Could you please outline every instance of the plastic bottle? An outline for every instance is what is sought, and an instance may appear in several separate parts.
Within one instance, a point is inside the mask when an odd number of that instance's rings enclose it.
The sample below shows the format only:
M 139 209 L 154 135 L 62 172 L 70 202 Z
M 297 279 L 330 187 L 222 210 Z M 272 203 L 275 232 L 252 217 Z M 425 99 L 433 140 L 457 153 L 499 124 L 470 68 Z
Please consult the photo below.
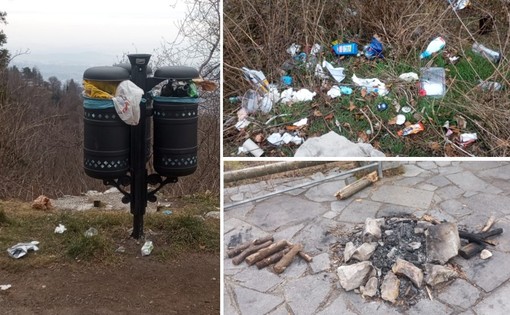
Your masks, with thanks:
M 141 252 L 142 256 L 146 256 L 150 255 L 154 247 L 153 242 L 148 240 L 148 241 L 145 242 L 141 249 Z
M 439 98 L 444 96 L 446 92 L 445 81 L 445 69 L 441 67 L 432 67 L 428 68 L 421 68 L 420 70 L 421 74 L 420 79 L 420 96 L 427 96 Z
M 430 42 L 425 51 L 420 54 L 420 59 L 428 58 L 428 57 L 444 48 L 446 44 L 445 40 L 441 37 L 436 38 Z
M 488 48 L 483 45 L 478 43 L 474 43 L 472 47 L 472 51 L 477 54 L 481 55 L 488 59 L 492 62 L 494 63 L 498 63 L 499 62 L 501 58 L 501 54 Z

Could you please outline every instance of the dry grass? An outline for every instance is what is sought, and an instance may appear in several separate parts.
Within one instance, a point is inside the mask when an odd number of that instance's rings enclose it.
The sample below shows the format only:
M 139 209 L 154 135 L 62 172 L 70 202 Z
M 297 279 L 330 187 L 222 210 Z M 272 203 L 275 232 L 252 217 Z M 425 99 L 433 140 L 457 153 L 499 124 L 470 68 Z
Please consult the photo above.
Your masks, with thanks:
M 507 156 L 510 144 L 510 65 L 508 57 L 510 50 L 510 2 L 503 0 L 491 0 L 473 1 L 470 8 L 455 12 L 448 6 L 446 1 L 428 0 L 350 0 L 336 1 L 330 0 L 306 1 L 277 0 L 273 1 L 249 0 L 245 1 L 226 1 L 224 7 L 224 97 L 243 95 L 249 86 L 242 77 L 240 68 L 244 66 L 263 71 L 270 82 L 278 82 L 281 75 L 280 66 L 290 58 L 286 50 L 293 42 L 301 44 L 305 51 L 315 43 L 319 43 L 328 50 L 332 41 L 336 39 L 357 42 L 361 47 L 370 41 L 371 35 L 378 34 L 384 44 L 386 60 L 372 63 L 372 76 L 377 76 L 386 82 L 392 82 L 402 71 L 415 71 L 425 64 L 419 60 L 419 54 L 435 36 L 441 35 L 446 39 L 448 50 L 464 57 L 457 67 L 453 67 L 448 75 L 449 96 L 440 103 L 421 104 L 432 127 L 430 131 L 418 137 L 419 141 L 401 141 L 396 138 L 382 150 L 387 154 L 453 156 L 466 156 L 463 152 L 449 145 L 442 136 L 441 127 L 445 120 L 461 114 L 467 118 L 470 131 L 478 133 L 479 141 L 471 149 L 471 154 L 479 156 Z M 475 40 L 502 53 L 503 59 L 498 65 L 485 63 L 471 53 L 471 45 Z M 309 70 L 301 69 L 301 74 L 295 76 L 295 86 L 318 91 L 320 99 L 324 93 L 319 88 L 321 83 Z M 225 156 L 251 135 L 239 133 L 225 124 Z M 497 81 L 506 85 L 507 89 L 497 93 L 482 93 L 474 87 L 479 79 Z M 479 18 L 489 16 L 495 21 L 493 31 L 488 34 L 479 34 Z M 391 94 L 397 99 L 410 98 L 417 101 L 416 91 L 394 87 Z M 234 116 L 239 107 L 226 103 L 224 110 L 225 121 Z M 411 146 L 419 149 L 400 152 L 398 146 Z M 427 63 L 442 66 L 440 57 Z M 439 147 L 430 148 L 430 143 L 438 143 Z M 434 114 L 427 112 L 429 107 L 434 107 Z M 333 58 L 328 51 L 322 57 Z M 283 155 L 279 151 L 274 155 Z M 373 139 L 373 143 L 381 139 Z

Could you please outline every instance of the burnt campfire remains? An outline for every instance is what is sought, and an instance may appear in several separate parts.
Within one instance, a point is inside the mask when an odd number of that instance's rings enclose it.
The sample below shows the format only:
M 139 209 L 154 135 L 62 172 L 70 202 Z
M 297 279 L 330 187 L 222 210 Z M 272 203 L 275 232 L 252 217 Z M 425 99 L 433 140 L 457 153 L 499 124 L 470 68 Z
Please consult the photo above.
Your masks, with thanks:
M 463 276 L 461 269 L 448 261 L 459 254 L 467 260 L 481 252 L 481 259 L 490 258 L 490 252 L 485 247 L 494 246 L 494 242 L 486 240 L 489 236 L 494 236 L 502 233 L 502 229 L 495 229 L 489 232 L 490 226 L 484 228 L 481 233 L 471 233 L 464 231 L 460 231 L 455 223 L 442 223 L 427 214 L 421 218 L 407 217 L 367 218 L 364 225 L 350 234 L 342 245 L 343 251 L 339 253 L 343 262 L 337 269 L 340 284 L 344 290 L 349 291 L 353 290 L 367 298 L 380 298 L 393 304 L 405 306 L 413 305 L 423 298 L 432 298 L 432 289 L 439 285 L 447 285 L 450 280 Z

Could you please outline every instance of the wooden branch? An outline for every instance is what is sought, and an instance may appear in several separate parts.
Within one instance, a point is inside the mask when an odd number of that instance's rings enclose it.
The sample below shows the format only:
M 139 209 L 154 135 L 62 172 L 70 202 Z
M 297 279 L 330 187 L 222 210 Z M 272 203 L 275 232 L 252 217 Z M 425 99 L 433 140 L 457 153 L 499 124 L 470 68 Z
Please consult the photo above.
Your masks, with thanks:
M 285 248 L 288 244 L 286 240 L 282 240 L 278 242 L 270 245 L 270 246 L 263 249 L 247 257 L 246 260 L 247 264 L 251 266 L 252 265 L 261 260 L 275 253 L 280 251 Z
M 459 255 L 465 259 L 469 259 L 473 257 L 486 248 L 486 247 L 487 246 L 476 243 L 468 243 L 468 244 L 464 246 L 459 249 Z
M 303 249 L 303 245 L 301 244 L 297 244 L 293 245 L 289 252 L 283 256 L 279 262 L 275 264 L 274 269 L 274 271 L 278 274 L 282 273 L 290 264 L 293 260 L 296 255 Z
M 482 228 L 481 232 L 487 232 L 492 226 L 495 222 L 495 216 L 493 215 L 492 214 L 483 228 Z
M 238 255 L 252 244 L 257 245 L 263 244 L 264 243 L 268 241 L 273 241 L 273 235 L 267 235 L 267 236 L 250 241 L 248 241 L 239 245 L 234 248 L 227 251 L 227 256 L 230 258 L 234 257 Z
M 502 228 L 498 228 L 487 232 L 479 233 L 475 234 L 463 231 L 459 231 L 459 237 L 465 239 L 469 240 L 470 242 L 474 242 L 480 244 L 480 245 L 489 244 L 493 246 L 495 245 L 488 243 L 484 241 L 484 239 L 489 237 L 501 234 L 503 232 Z
M 314 259 L 310 255 L 303 251 L 300 251 L 298 254 L 301 258 L 308 262 L 310 262 Z M 288 246 L 293 246 L 293 244 L 287 241 Z
M 270 246 L 272 243 L 272 241 L 268 241 L 264 243 L 259 245 L 252 244 L 237 256 L 232 259 L 233 264 L 236 265 L 240 264 L 245 258 L 253 253 L 254 253 L 263 248 Z
M 286 248 L 281 251 L 274 254 L 256 263 L 257 268 L 260 269 L 261 269 L 270 265 L 276 263 L 281 260 L 282 257 L 290 251 L 290 248 Z
M 340 200 L 345 199 L 351 196 L 365 188 L 369 186 L 373 183 L 378 180 L 377 172 L 375 171 L 371 173 L 358 180 L 351 184 L 346 186 L 339 191 L 335 193 L 335 197 Z

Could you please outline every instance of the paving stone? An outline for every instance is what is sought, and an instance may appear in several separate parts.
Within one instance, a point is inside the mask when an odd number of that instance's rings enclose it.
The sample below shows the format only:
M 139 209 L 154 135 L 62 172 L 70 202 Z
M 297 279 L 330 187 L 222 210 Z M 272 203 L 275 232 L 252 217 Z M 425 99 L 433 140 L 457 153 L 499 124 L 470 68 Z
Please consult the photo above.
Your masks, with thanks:
M 286 300 L 295 315 L 304 314 L 308 315 L 313 314 L 329 293 L 332 288 L 330 276 L 324 273 L 314 275 L 306 276 L 300 279 L 288 281 L 284 289 Z
M 297 257 L 295 257 L 295 258 L 291 264 L 286 268 L 284 272 L 281 276 L 288 280 L 302 277 L 306 272 L 308 268 L 308 263 L 302 259 Z
M 414 208 L 420 208 L 425 209 L 429 207 L 431 203 L 433 195 L 433 192 L 411 188 L 412 187 L 390 186 L 381 186 L 372 193 L 371 199 L 375 201 L 406 206 Z
M 229 199 L 233 202 L 238 202 L 244 200 L 244 194 L 242 191 L 241 193 L 237 193 L 229 196 Z
M 453 310 L 449 306 L 445 305 L 440 302 L 436 300 L 431 301 L 430 299 L 426 299 L 424 298 L 410 308 L 407 315 L 414 315 L 431 314 L 444 315 L 451 314 Z
M 463 168 L 458 166 L 454 166 L 452 162 L 452 166 L 442 167 L 438 169 L 440 174 L 442 175 L 446 175 L 458 173 L 463 172 L 464 170 Z
M 302 243 L 304 246 L 304 251 L 308 252 L 314 255 L 321 252 L 328 252 L 330 245 L 336 242 L 336 239 L 330 231 L 336 228 L 336 222 L 331 220 L 319 217 L 307 223 L 296 235 L 288 241 L 295 243 Z
M 510 295 L 510 282 L 492 292 L 492 293 L 479 303 L 474 309 L 477 314 L 508 314 L 510 311 L 510 303 L 508 303 L 508 298 Z
M 287 226 L 291 224 L 297 224 L 322 215 L 329 210 L 319 203 L 309 201 L 305 199 L 282 195 L 283 196 L 277 196 L 259 203 L 255 207 L 246 217 L 246 221 L 263 229 L 269 231 L 273 231 L 282 226 Z
M 235 301 L 234 301 L 229 293 L 229 292 L 231 289 L 226 285 L 225 284 L 224 299 L 224 314 L 227 314 L 236 315 L 240 313 L 236 310 L 235 304 Z
M 467 276 L 468 280 L 480 287 L 486 292 L 490 292 L 502 284 L 510 279 L 510 254 L 496 251 L 493 251 L 493 255 L 490 259 L 482 260 L 478 257 L 474 257 L 469 260 L 465 260 L 459 257 L 455 257 L 455 262 L 459 263 Z
M 445 201 L 440 204 L 440 208 L 452 216 L 459 218 L 469 215 L 473 213 L 473 210 L 469 208 L 465 205 L 457 200 L 453 199 L 450 199 Z
M 296 233 L 302 229 L 305 225 L 301 223 L 302 224 L 292 225 L 288 227 L 277 231 L 279 232 L 274 233 L 274 238 L 276 241 L 281 240 L 289 240 L 293 238 Z
M 460 198 L 459 201 L 466 205 L 470 208 L 476 211 L 493 212 L 499 212 L 510 215 L 510 197 L 498 195 L 484 193 L 473 196 L 466 198 Z
M 364 222 L 368 216 L 374 218 L 381 205 L 380 203 L 367 200 L 355 200 L 341 212 L 341 214 L 334 219 L 337 221 L 356 223 L 360 223 Z
M 465 216 L 458 220 L 458 225 L 470 231 L 480 231 L 483 227 L 491 215 L 491 212 L 479 211 L 474 210 L 472 214 Z M 502 214 L 498 213 L 497 212 L 496 217 L 500 217 L 501 215 Z
M 264 293 L 257 292 L 257 291 L 240 287 L 235 287 L 234 290 L 240 310 L 242 315 L 256 315 L 265 314 L 272 310 L 285 301 L 282 297 Z
M 224 195 L 227 196 L 238 193 L 239 192 L 239 188 L 236 186 L 232 187 L 225 187 L 223 191 L 224 191 Z
M 436 159 L 435 164 L 440 167 L 444 167 L 451 166 L 452 164 L 452 162 L 448 161 L 443 161 L 437 160 Z
M 392 315 L 401 315 L 398 309 L 385 302 L 381 300 L 375 301 L 364 300 L 361 295 L 353 292 L 348 292 L 344 295 L 346 302 L 347 308 L 359 314 L 363 314 Z
M 285 194 L 293 196 L 298 196 L 302 194 L 307 191 L 306 189 L 302 188 L 297 188 L 299 189 L 295 189 L 285 192 Z
M 459 174 L 447 175 L 447 178 L 454 183 L 460 188 L 465 191 L 471 191 L 484 192 L 494 194 L 502 193 L 500 189 L 491 185 L 483 180 L 474 175 L 473 173 L 465 171 Z
M 225 277 L 226 276 L 232 276 L 237 274 L 245 270 L 246 266 L 245 264 L 234 265 L 231 258 L 225 258 L 224 261 L 224 266 L 223 268 Z
M 311 200 L 317 202 L 334 201 L 337 199 L 334 195 L 337 191 L 346 186 L 343 180 L 339 181 L 337 180 L 335 181 L 325 183 L 309 188 L 307 192 L 305 193 L 305 197 Z
M 331 203 L 331 211 L 333 211 L 339 213 L 349 205 L 349 204 L 354 200 L 359 198 L 347 198 L 349 199 L 335 201 Z
M 250 184 L 242 185 L 238 187 L 238 191 L 241 192 L 249 192 L 251 193 L 259 191 L 264 189 L 267 185 L 268 184 L 264 181 L 262 182 L 261 182 Z
M 383 204 L 377 213 L 377 218 L 385 217 L 390 216 L 400 216 L 412 214 L 416 211 L 416 209 L 411 207 L 389 204 Z
M 461 166 L 465 169 L 475 171 L 479 171 L 496 168 L 500 167 L 506 164 L 506 162 L 498 161 L 486 161 L 480 162 L 468 161 L 464 161 L 459 165 Z
M 510 237 L 506 236 L 505 237 L 505 233 L 509 233 L 510 231 L 510 216 L 508 216 L 501 218 L 497 218 L 497 222 L 494 224 L 492 228 L 502 228 L 503 230 L 503 234 L 499 236 L 494 237 L 493 239 L 497 241 L 497 250 L 500 251 L 509 253 L 510 251 Z
M 268 314 L 271 315 L 288 315 L 290 314 L 287 309 L 285 304 L 279 307 L 274 311 Z M 227 315 L 229 314 L 224 313 Z
M 451 184 L 451 183 L 446 177 L 442 175 L 438 175 L 430 178 L 425 181 L 426 183 L 439 187 L 443 187 Z
M 439 188 L 438 187 L 430 184 L 424 183 L 420 184 L 415 188 L 426 190 L 429 191 L 434 191 Z
M 317 273 L 331 269 L 330 268 L 330 261 L 329 254 L 327 252 L 314 256 L 312 262 L 311 261 L 310 266 L 311 268 L 313 273 Z
M 256 290 L 260 292 L 266 292 L 275 286 L 283 282 L 283 279 L 277 275 L 271 272 L 266 268 L 260 270 L 254 266 L 249 268 L 245 268 L 242 272 L 236 274 L 233 278 L 236 282 L 244 287 Z
M 509 180 L 510 178 L 510 164 L 506 163 L 497 167 L 478 172 L 478 176 L 482 178 L 488 178 L 486 177 L 505 180 Z M 478 163 L 481 164 L 483 163 Z
M 476 315 L 472 310 L 468 310 L 461 313 L 456 314 L 458 315 Z
M 427 170 L 431 170 L 439 168 L 438 167 L 438 165 L 433 161 L 420 161 L 416 164 L 421 168 Z
M 396 185 L 404 187 L 413 187 L 420 183 L 424 181 L 424 179 L 419 177 L 407 177 L 409 178 L 405 178 L 397 180 L 393 183 Z
M 234 247 L 244 242 L 263 236 L 269 234 L 255 227 L 248 223 L 243 221 L 236 218 L 232 218 L 224 222 L 224 232 L 225 230 L 224 238 L 224 242 L 225 246 L 230 247 Z
M 456 219 L 451 215 L 439 209 L 432 209 L 425 212 L 442 222 L 456 222 Z M 418 213 L 414 213 L 420 218 L 423 214 L 419 216 L 418 215 Z
M 404 170 L 404 173 L 401 175 L 404 177 L 416 177 L 420 175 L 422 173 L 426 171 L 414 164 L 408 164 L 403 166 Z
M 476 303 L 480 296 L 480 291 L 472 285 L 463 279 L 456 279 L 455 281 L 443 289 L 441 293 L 438 296 L 439 299 L 448 304 L 460 307 L 464 309 L 468 309 L 469 308 Z
M 350 310 L 344 298 L 344 295 L 340 295 L 329 305 L 315 315 L 336 315 L 340 314 L 345 315 L 356 315 L 358 314 Z
M 237 218 L 242 220 L 246 215 L 249 211 L 250 211 L 255 207 L 255 203 L 250 203 L 248 204 L 240 205 L 235 207 L 229 208 L 224 211 L 224 220 L 227 220 L 231 218 Z
M 464 194 L 464 191 L 456 186 L 450 185 L 441 188 L 435 191 L 435 194 L 439 196 L 442 200 L 448 200 L 456 198 Z
M 510 195 L 510 182 L 509 180 L 495 179 L 488 179 L 492 185 L 502 190 L 503 192 L 499 194 L 508 195 L 506 196 Z
M 328 219 L 332 219 L 338 215 L 338 213 L 333 211 L 330 211 L 326 212 L 323 216 L 323 217 Z
M 466 192 L 465 192 L 462 196 L 466 198 L 468 198 L 476 195 L 479 194 L 478 192 L 470 191 Z

